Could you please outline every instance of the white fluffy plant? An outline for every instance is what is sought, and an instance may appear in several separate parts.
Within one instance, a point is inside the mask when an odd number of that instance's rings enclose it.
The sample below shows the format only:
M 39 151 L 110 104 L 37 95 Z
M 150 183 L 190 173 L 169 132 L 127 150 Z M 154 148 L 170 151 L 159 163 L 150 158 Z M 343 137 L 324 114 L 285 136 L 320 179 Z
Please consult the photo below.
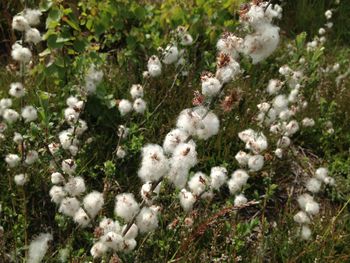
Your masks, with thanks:
M 0 126 L 0 135 L 4 139 L 6 131 L 9 126 L 14 133 L 11 139 L 18 150 L 18 153 L 8 153 L 4 158 L 10 170 L 16 169 L 16 174 L 14 176 L 14 182 L 18 187 L 22 187 L 30 181 L 29 167 L 35 165 L 39 159 L 39 153 L 33 149 L 37 147 L 36 142 L 30 142 L 30 126 L 35 127 L 38 117 L 37 108 L 33 105 L 27 105 L 26 96 L 27 92 L 25 86 L 28 64 L 32 59 L 32 53 L 30 49 L 35 45 L 39 43 L 41 39 L 39 31 L 31 27 L 37 25 L 40 21 L 41 12 L 39 10 L 26 9 L 12 19 L 12 29 L 21 33 L 22 37 L 13 44 L 11 54 L 12 58 L 20 67 L 19 78 L 21 79 L 16 82 L 11 83 L 8 92 L 9 97 L 0 99 L 0 115 L 1 119 Z
M 103 77 L 103 72 L 97 68 L 93 63 L 85 75 L 85 85 L 82 90 L 78 90 L 78 95 L 68 97 L 66 101 L 67 108 L 63 112 L 65 122 L 71 127 L 60 132 L 58 138 L 60 143 L 52 142 L 47 145 L 47 149 L 53 160 L 51 179 L 53 185 L 49 192 L 51 199 L 58 207 L 59 212 L 71 218 L 82 228 L 89 226 L 100 211 L 104 204 L 104 198 L 102 193 L 95 191 L 88 193 L 84 178 L 76 175 L 77 164 L 75 158 L 78 155 L 83 143 L 80 138 L 88 129 L 86 122 L 80 118 L 85 107 L 88 97 L 94 94 Z M 67 154 L 71 157 L 58 162 L 59 157 L 58 153 L 60 148 Z
M 206 74 L 202 76 L 202 92 L 205 99 L 194 107 L 183 110 L 177 120 L 176 127 L 166 135 L 163 146 L 152 144 L 144 146 L 142 150 L 142 159 L 138 174 L 144 184 L 141 189 L 142 203 L 137 203 L 133 195 L 129 193 L 123 193 L 117 196 L 115 211 L 116 215 L 128 223 L 124 231 L 114 230 L 114 235 L 107 231 L 103 231 L 104 235 L 112 235 L 119 245 L 111 249 L 115 251 L 128 251 L 136 245 L 135 240 L 138 231 L 142 233 L 152 231 L 158 226 L 157 214 L 160 210 L 153 206 L 154 198 L 159 192 L 158 185 L 165 178 L 181 190 L 179 196 L 181 205 L 185 211 L 190 211 L 198 199 L 202 197 L 211 198 L 212 192 L 220 189 L 227 181 L 227 170 L 223 167 L 213 167 L 210 176 L 198 172 L 188 181 L 189 172 L 198 163 L 195 139 L 207 140 L 218 133 L 220 122 L 215 113 L 211 110 L 216 98 L 220 96 L 225 84 L 236 79 L 241 72 L 239 64 L 236 60 L 239 52 L 237 44 L 229 53 L 221 44 L 226 45 L 221 38 L 218 44 L 219 52 L 216 74 Z M 267 38 L 269 46 L 273 44 L 272 48 L 265 47 L 255 52 L 245 52 L 253 56 L 259 56 L 259 61 L 270 55 L 277 46 L 278 40 L 274 39 L 277 33 L 278 38 L 278 30 L 271 25 L 272 18 L 279 16 L 280 9 L 276 5 L 273 10 L 270 6 L 262 19 L 267 26 L 259 32 L 264 32 L 264 39 L 259 39 L 256 32 L 256 41 L 264 42 Z M 162 63 L 169 64 L 175 63 L 181 53 L 175 44 L 167 46 L 163 51 L 163 56 L 160 60 L 157 56 L 152 56 L 148 63 L 148 71 L 144 73 L 144 76 L 158 77 L 161 73 Z M 246 141 L 248 149 L 254 154 L 246 161 L 253 171 L 260 170 L 263 164 L 263 160 L 259 154 L 267 148 L 266 137 L 262 134 L 255 134 Z M 248 174 L 243 170 L 234 172 L 229 185 L 236 189 L 233 193 L 239 192 L 249 178 Z M 91 254 L 95 257 L 100 257 L 110 249 L 105 238 L 101 237 L 91 249 Z M 237 206 L 244 205 L 248 200 L 240 193 L 234 201 Z M 187 35 L 181 32 L 183 44 L 189 43 L 193 40 Z M 135 228 L 135 235 L 131 236 L 131 241 L 127 244 L 128 232 Z M 251 8 L 257 8 L 263 10 L 267 3 L 263 3 L 263 6 L 251 4 Z M 253 57 L 254 63 L 259 62 Z M 133 97 L 136 90 L 131 92 Z M 184 188 L 187 184 L 189 189 Z

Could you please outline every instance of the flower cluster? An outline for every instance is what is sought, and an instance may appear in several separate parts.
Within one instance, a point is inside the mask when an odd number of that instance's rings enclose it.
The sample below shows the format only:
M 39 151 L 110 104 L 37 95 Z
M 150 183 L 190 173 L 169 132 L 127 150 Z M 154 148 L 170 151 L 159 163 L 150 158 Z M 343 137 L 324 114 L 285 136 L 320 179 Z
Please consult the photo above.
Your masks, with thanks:
M 67 107 L 64 111 L 64 116 L 66 123 L 71 127 L 60 132 L 59 137 L 59 143 L 54 142 L 50 143 L 47 147 L 50 154 L 56 162 L 52 164 L 52 168 L 51 181 L 53 185 L 49 193 L 52 201 L 59 206 L 59 211 L 67 216 L 72 217 L 74 221 L 82 227 L 88 226 L 102 208 L 104 204 L 103 194 L 96 191 L 92 191 L 81 198 L 86 191 L 85 181 L 83 177 L 79 176 L 75 176 L 77 165 L 74 157 L 78 154 L 81 144 L 80 137 L 87 131 L 88 127 L 85 121 L 80 118 L 86 102 L 84 99 L 81 99 L 77 96 L 70 96 L 66 101 Z M 97 71 L 93 64 L 90 68 L 85 78 L 87 91 L 89 94 L 95 91 L 97 85 L 102 81 L 103 75 L 103 71 Z M 60 148 L 61 148 L 72 156 L 63 160 L 60 167 L 56 166 Z
M 26 105 L 25 100 L 25 96 L 27 92 L 23 82 L 14 82 L 10 84 L 10 87 L 8 93 L 12 98 L 2 98 L 0 101 L 0 116 L 5 121 L 0 123 L 0 137 L 3 138 L 5 137 L 4 133 L 9 126 L 16 127 L 20 122 L 24 125 L 37 121 L 38 113 L 36 107 L 32 105 Z M 13 44 L 11 54 L 13 59 L 20 63 L 21 70 L 20 74 L 23 81 L 25 76 L 25 63 L 28 63 L 32 59 L 32 54 L 29 48 L 24 46 L 26 42 L 28 45 L 40 43 L 41 39 L 40 32 L 35 28 L 30 27 L 39 25 L 41 13 L 39 10 L 25 9 L 22 13 L 17 15 L 13 18 L 12 25 L 13 30 L 16 30 L 22 32 L 22 39 Z M 14 177 L 15 185 L 22 186 L 29 181 L 29 176 L 26 172 L 28 166 L 33 165 L 39 158 L 39 153 L 30 147 L 34 147 L 29 142 L 27 134 L 20 134 L 19 127 L 13 136 L 13 142 L 18 146 L 19 154 L 15 153 L 10 153 L 6 155 L 5 160 L 9 168 L 15 168 L 21 165 L 22 173 L 16 174 Z M 21 105 L 20 111 L 15 110 L 18 100 Z
M 218 45 L 219 53 L 217 59 L 217 70 L 215 74 L 207 73 L 202 74 L 202 92 L 205 99 L 195 107 L 182 110 L 177 118 L 176 127 L 166 135 L 162 146 L 155 144 L 148 144 L 142 148 L 142 158 L 141 165 L 137 174 L 144 183 L 141 189 L 142 203 L 138 203 L 132 194 L 128 193 L 119 194 L 116 198 L 115 214 L 129 224 L 124 231 L 114 227 L 112 232 L 103 230 L 100 238 L 91 249 L 91 254 L 95 257 L 100 257 L 109 249 L 116 251 L 129 251 L 137 245 L 135 239 L 138 232 L 142 233 L 153 231 L 158 225 L 157 214 L 160 210 L 153 205 L 155 198 L 159 193 L 160 182 L 165 178 L 181 190 L 179 194 L 180 203 L 185 211 L 190 211 L 197 200 L 201 198 L 212 198 L 214 192 L 226 183 L 233 194 L 241 190 L 248 179 L 248 174 L 243 170 L 238 170 L 233 173 L 231 178 L 228 182 L 226 167 L 212 167 L 210 177 L 201 172 L 197 172 L 189 179 L 190 170 L 198 163 L 195 139 L 206 140 L 219 133 L 220 120 L 210 108 L 215 100 L 220 96 L 225 84 L 236 79 L 241 72 L 236 53 L 231 50 L 224 49 L 220 42 L 226 40 L 220 39 Z M 181 53 L 175 44 L 167 46 L 163 51 L 161 59 L 154 55 L 149 59 L 147 67 L 148 71 L 144 73 L 144 76 L 158 77 L 162 70 L 162 61 L 165 65 L 176 63 L 181 59 Z M 253 172 L 261 169 L 263 162 L 263 157 L 258 154 L 267 148 L 267 142 L 264 135 L 253 132 L 246 139 L 247 146 L 254 154 L 247 162 Z M 258 32 L 264 32 L 265 40 L 261 40 L 256 35 L 257 41 L 265 41 L 271 36 L 263 30 L 269 30 L 278 35 L 278 29 L 273 28 L 271 24 L 274 10 L 276 17 L 278 12 L 270 7 L 269 14 L 270 19 L 264 17 L 265 28 Z M 181 28 L 176 31 L 184 43 L 192 42 L 191 38 Z M 248 200 L 241 194 L 235 197 L 235 205 L 239 206 L 245 204 Z M 119 109 L 123 113 L 131 112 L 131 103 L 123 102 Z M 271 51 L 262 50 L 264 59 L 270 55 L 275 48 Z M 134 229 L 134 234 L 130 238 L 126 238 L 130 229 Z M 252 4 L 252 8 L 259 8 L 263 11 L 263 6 Z M 110 219 L 106 219 L 113 224 L 121 226 Z
M 23 34 L 24 38 L 20 42 L 16 42 L 12 47 L 12 51 L 11 54 L 13 59 L 21 63 L 28 63 L 32 57 L 32 53 L 29 48 L 24 46 L 24 42 L 35 45 L 41 42 L 42 38 L 40 33 L 38 29 L 37 29 L 32 26 L 37 26 L 40 22 L 40 18 L 42 14 L 40 10 L 34 9 L 25 9 L 19 14 L 13 17 L 12 26 L 13 30 L 19 31 Z
M 282 9 L 278 4 L 272 5 L 267 2 L 257 1 L 252 1 L 251 3 L 243 5 L 240 12 L 240 19 L 243 25 L 248 29 L 252 29 L 254 31 L 250 34 L 246 34 L 245 38 L 238 37 L 231 33 L 225 33 L 219 41 L 218 40 L 217 46 L 220 51 L 230 55 L 234 58 L 238 56 L 239 53 L 249 56 L 254 64 L 258 63 L 265 59 L 273 53 L 277 47 L 279 42 L 279 27 L 272 24 L 273 18 L 281 18 L 282 14 Z

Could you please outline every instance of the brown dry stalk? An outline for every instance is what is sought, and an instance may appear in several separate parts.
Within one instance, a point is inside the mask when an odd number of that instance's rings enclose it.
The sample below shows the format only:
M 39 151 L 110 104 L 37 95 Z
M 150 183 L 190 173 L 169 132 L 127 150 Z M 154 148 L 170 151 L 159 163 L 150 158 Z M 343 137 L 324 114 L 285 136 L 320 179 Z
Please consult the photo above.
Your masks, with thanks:
M 199 225 L 192 233 L 189 238 L 186 239 L 186 242 L 183 243 L 178 251 L 186 251 L 190 244 L 194 242 L 197 239 L 204 234 L 207 229 L 217 222 L 217 219 L 226 215 L 234 211 L 240 210 L 250 206 L 256 205 L 260 203 L 261 202 L 257 201 L 253 200 L 254 201 L 247 202 L 246 204 L 238 206 L 232 206 L 226 207 L 221 210 Z M 179 256 L 176 258 L 179 258 L 180 254 Z

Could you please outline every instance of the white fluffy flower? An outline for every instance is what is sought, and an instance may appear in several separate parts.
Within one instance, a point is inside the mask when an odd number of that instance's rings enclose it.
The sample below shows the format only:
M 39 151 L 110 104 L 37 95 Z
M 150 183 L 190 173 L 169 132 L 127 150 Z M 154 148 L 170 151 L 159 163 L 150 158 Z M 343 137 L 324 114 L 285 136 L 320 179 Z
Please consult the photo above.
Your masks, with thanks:
M 169 162 L 170 164 L 170 170 L 168 174 L 169 181 L 170 181 L 176 186 L 180 189 L 184 187 L 187 181 L 188 174 L 190 169 L 197 163 L 197 157 L 196 146 L 194 142 L 190 141 L 189 143 L 180 143 L 175 149 L 172 157 Z
M 261 155 L 254 155 L 250 157 L 248 161 L 248 166 L 250 169 L 250 170 L 254 172 L 257 171 L 261 170 L 264 164 L 264 157 Z
M 30 43 L 37 44 L 42 40 L 42 38 L 40 34 L 39 30 L 38 30 L 35 28 L 31 28 L 27 30 L 25 34 L 25 41 Z
M 258 30 L 254 33 L 246 36 L 244 40 L 244 53 L 252 58 L 252 63 L 254 64 L 258 63 L 266 58 L 272 54 L 276 49 L 279 43 L 280 38 L 279 35 L 279 27 L 267 23 L 263 23 L 257 28 Z
M 315 125 L 315 121 L 313 119 L 309 118 L 304 118 L 302 121 L 302 125 L 305 127 L 311 127 Z
M 9 93 L 12 96 L 18 98 L 23 97 L 25 94 L 25 90 L 22 84 L 23 83 L 17 82 L 15 83 L 11 83 Z
M 209 178 L 205 174 L 201 172 L 196 172 L 193 177 L 189 180 L 188 185 L 192 193 L 198 196 L 200 195 L 205 191 L 209 184 Z
M 324 183 L 327 185 L 334 186 L 335 184 L 335 179 L 329 176 L 328 176 L 324 179 Z
M 177 123 L 177 127 L 191 135 L 196 135 L 199 139 L 203 139 L 205 140 L 218 133 L 220 123 L 218 117 L 212 112 L 208 112 L 207 108 L 200 106 L 202 107 L 198 107 L 191 109 L 186 109 L 181 112 L 178 118 Z
M 138 84 L 133 84 L 130 90 L 130 93 L 133 99 L 142 98 L 144 94 L 144 91 L 142 85 Z
M 20 144 L 23 142 L 23 136 L 19 133 L 15 132 L 13 140 L 15 143 L 19 145 Z
M 67 183 L 65 184 L 64 189 L 64 190 L 72 196 L 78 196 L 85 192 L 86 188 L 84 179 L 82 177 L 78 176 L 76 177 L 70 177 Z
M 83 120 L 79 119 L 77 123 L 76 122 L 75 134 L 78 136 L 82 135 L 88 128 L 87 123 Z
M 62 161 L 62 168 L 63 172 L 68 173 L 66 174 L 70 175 L 74 174 L 77 166 L 74 160 L 71 159 L 67 159 Z
M 142 98 L 138 98 L 134 101 L 133 106 L 133 108 L 137 113 L 142 114 L 145 112 L 147 105 L 146 107 L 146 103 Z
M 118 109 L 121 115 L 124 116 L 132 111 L 133 106 L 132 106 L 131 102 L 125 99 L 124 99 L 120 100 L 120 101 L 118 105 Z
M 178 60 L 179 56 L 179 52 L 177 47 L 173 45 L 168 45 L 165 50 L 163 56 L 163 63 L 166 64 L 170 64 L 174 63 Z
M 289 147 L 289 146 L 291 143 L 291 141 L 289 137 L 285 136 L 282 137 L 282 138 L 278 140 L 277 145 L 277 146 L 281 148 L 285 148 Z
M 236 196 L 234 200 L 234 206 L 241 206 L 247 203 L 248 200 L 247 199 L 243 194 L 240 194 Z
M 118 221 L 113 221 L 112 219 L 104 217 L 101 221 L 100 220 L 99 226 L 103 231 L 104 235 L 105 234 L 109 232 L 112 232 L 121 233 L 121 227 Z
M 64 130 L 66 131 L 62 131 L 59 133 L 59 137 L 60 143 L 63 149 L 68 150 L 69 148 L 72 144 L 76 144 L 77 140 L 76 139 L 72 139 L 73 137 L 72 131 L 70 130 Z
M 19 186 L 23 186 L 28 180 L 28 176 L 25 174 L 17 174 L 19 175 L 15 175 L 14 180 L 16 185 Z
M 218 190 L 227 180 L 227 169 L 224 167 L 213 167 L 211 168 L 210 179 L 210 184 L 211 188 Z
M 181 43 L 183 46 L 187 46 L 192 45 L 193 41 L 193 39 L 191 35 L 187 33 L 185 34 L 183 34 L 181 38 Z
M 157 76 L 161 75 L 162 70 L 162 66 L 160 61 L 158 57 L 154 55 L 153 56 L 152 55 L 148 61 L 147 68 L 148 66 L 148 71 L 149 75 L 153 77 L 157 77 Z
M 124 241 L 122 236 L 121 235 L 114 232 L 107 232 L 101 239 L 101 240 L 106 246 L 115 251 L 119 251 L 122 250 L 123 245 L 123 241 Z
M 161 183 L 159 183 L 155 189 L 151 193 L 152 183 L 153 182 L 147 182 L 142 185 L 140 193 L 142 198 L 146 203 L 150 205 L 158 194 L 159 194 Z
M 27 30 L 29 27 L 28 21 L 27 20 L 24 16 L 18 15 L 17 15 L 13 17 L 12 23 L 12 27 L 14 30 L 23 31 Z
M 278 114 L 282 111 L 287 109 L 288 105 L 288 100 L 285 95 L 279 95 L 277 96 L 276 96 L 273 102 L 273 106 L 277 113 Z
M 315 176 L 318 180 L 322 181 L 326 180 L 325 179 L 328 175 L 328 169 L 323 167 L 318 168 L 315 172 Z
M 165 153 L 169 154 L 173 153 L 173 152 L 178 145 L 183 142 L 187 139 L 188 135 L 185 131 L 178 129 L 174 129 L 170 131 L 166 136 L 163 143 L 163 148 Z
M 61 201 L 59 209 L 59 212 L 71 217 L 74 217 L 75 213 L 79 210 L 80 206 L 80 202 L 74 197 L 66 197 Z
M 37 161 L 39 157 L 38 152 L 34 150 L 31 150 L 27 152 L 25 162 L 28 165 L 30 165 Z
M 68 124 L 73 125 L 76 123 L 79 117 L 79 112 L 74 109 L 69 107 L 70 108 L 66 108 L 64 111 L 65 120 L 66 120 Z
M 298 213 L 294 215 L 293 219 L 296 223 L 303 224 L 310 224 L 310 219 L 307 214 L 303 211 L 299 211 Z
M 274 79 L 270 79 L 267 88 L 267 92 L 271 95 L 277 93 L 281 88 L 283 84 L 280 80 Z
M 150 181 L 157 181 L 167 173 L 169 169 L 169 164 L 168 160 L 164 154 L 162 147 L 158 145 L 154 144 L 148 144 L 142 148 L 142 159 L 141 166 L 138 172 L 138 176 L 145 182 Z
M 17 166 L 20 163 L 21 159 L 17 154 L 7 154 L 5 158 L 6 163 L 12 168 Z
M 90 251 L 90 252 L 94 259 L 95 258 L 99 258 L 101 257 L 107 252 L 108 248 L 103 242 L 98 242 L 94 244 Z
M 42 12 L 40 10 L 36 9 L 25 9 L 24 14 L 25 19 L 28 21 L 29 25 L 34 26 L 38 25 L 40 22 L 40 18 L 42 14 Z
M 50 189 L 49 194 L 51 198 L 51 202 L 52 201 L 56 204 L 60 204 L 64 198 L 65 198 L 67 194 L 61 186 L 57 186 L 55 185 Z
M 11 55 L 14 60 L 25 63 L 29 62 L 32 56 L 32 54 L 31 52 L 28 48 L 24 47 L 20 46 L 22 45 L 15 43 L 12 47 Z
M 235 194 L 236 192 L 240 191 L 242 187 L 246 184 L 249 177 L 249 176 L 246 171 L 239 169 L 238 168 L 231 176 L 231 178 L 227 183 L 228 186 L 231 194 Z
M 123 250 L 122 250 L 124 253 L 128 253 L 132 251 L 136 248 L 137 243 L 135 239 L 125 239 L 124 242 L 123 246 Z
M 310 229 L 307 225 L 303 225 L 301 228 L 301 232 L 300 234 L 302 239 L 305 240 L 309 240 L 312 234 Z
M 305 185 L 308 191 L 312 192 L 313 193 L 318 193 L 320 191 L 321 187 L 321 183 L 318 179 L 314 178 L 310 178 L 310 180 L 309 178 Z
M 28 263 L 41 263 L 47 251 L 49 246 L 48 242 L 53 240 L 53 238 L 51 234 L 47 233 L 41 233 L 41 234 L 34 238 L 30 243 L 28 253 Z
M 194 204 L 196 200 L 196 199 L 193 194 L 185 189 L 182 189 L 180 193 L 179 192 L 180 203 L 183 209 L 187 212 L 191 210 L 192 210 Z
M 117 150 L 116 155 L 118 158 L 122 159 L 126 156 L 126 152 L 124 148 L 122 146 L 118 146 Z
M 140 212 L 136 218 L 136 225 L 138 226 L 140 233 L 145 233 L 150 232 L 154 230 L 158 227 L 158 219 L 157 212 L 154 210 L 148 207 L 143 207 Z
M 18 113 L 18 112 L 14 111 L 16 110 L 10 109 L 5 109 L 3 113 L 3 117 L 7 122 L 11 124 L 11 123 L 16 122 L 19 118 L 20 117 Z
M 84 208 L 91 218 L 94 218 L 102 208 L 104 204 L 103 194 L 96 191 L 93 191 L 84 197 L 83 202 Z
M 238 58 L 238 52 L 242 52 L 243 50 L 242 51 L 244 41 L 242 38 L 238 37 L 231 33 L 224 33 L 223 35 L 218 41 L 216 45 L 217 49 L 221 52 L 231 55 L 234 59 Z
M 223 84 L 235 79 L 237 76 L 237 75 L 241 73 L 241 71 L 239 63 L 232 58 L 234 57 L 230 57 L 230 61 L 229 64 L 223 67 L 218 68 L 215 74 L 216 78 Z
M 129 193 L 124 193 L 116 196 L 116 202 L 114 211 L 116 215 L 122 218 L 127 222 L 131 220 L 139 211 L 140 210 L 139 205 L 135 200 L 133 194 Z
M 82 227 L 86 227 L 90 222 L 90 218 L 89 217 L 84 210 L 85 209 L 79 208 L 77 212 L 74 214 L 73 218 L 74 222 L 75 222 Z
M 37 110 L 32 106 L 25 106 L 22 110 L 21 114 L 23 118 L 25 121 L 26 122 L 31 122 L 37 119 L 38 115 L 37 114 Z
M 49 144 L 48 147 L 51 154 L 55 154 L 59 151 L 60 147 L 61 146 L 57 143 L 52 142 L 52 143 Z
M 51 174 L 51 180 L 52 184 L 59 184 L 64 182 L 65 180 L 62 174 L 58 172 L 55 172 Z
M 8 108 L 12 106 L 12 99 L 6 98 L 2 98 L 0 101 L 0 113 L 1 113 L 0 115 L 2 115 L 2 112 L 3 110 Z
M 331 19 L 333 14 L 331 10 L 328 10 L 325 12 L 325 16 L 327 20 L 330 20 Z
M 283 149 L 279 148 L 277 148 L 274 152 L 276 156 L 280 159 L 283 157 Z
M 248 161 L 250 157 L 250 155 L 243 151 L 239 151 L 235 156 L 235 158 L 239 164 L 239 165 L 244 166 L 246 166 L 248 163 Z
M 285 134 L 286 136 L 290 136 L 296 133 L 299 129 L 299 125 L 297 121 L 295 120 L 290 121 L 286 126 L 285 129 L 286 130 Z
M 214 77 L 210 77 L 212 78 L 206 78 L 203 80 L 202 81 L 202 94 L 207 97 L 212 97 L 216 95 L 217 95 L 220 90 L 222 85 L 218 79 Z

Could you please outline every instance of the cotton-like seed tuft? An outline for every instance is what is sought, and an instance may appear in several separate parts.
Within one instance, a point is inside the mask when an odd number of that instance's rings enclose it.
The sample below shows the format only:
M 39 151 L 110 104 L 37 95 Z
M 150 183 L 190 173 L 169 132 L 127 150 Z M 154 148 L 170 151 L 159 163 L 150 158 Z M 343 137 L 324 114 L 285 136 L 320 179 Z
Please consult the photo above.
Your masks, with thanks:
M 74 214 L 73 218 L 74 222 L 75 222 L 79 225 L 84 228 L 84 227 L 88 226 L 90 222 L 90 218 L 89 217 L 84 210 L 85 209 L 79 208 L 77 212 Z
M 147 207 L 143 207 L 140 212 L 136 218 L 136 223 L 139 229 L 140 233 L 146 233 L 150 232 L 154 230 L 158 227 L 158 219 L 157 212 Z
M 150 181 L 157 181 L 167 173 L 169 169 L 169 164 L 168 160 L 164 154 L 163 149 L 161 146 L 154 144 L 148 144 L 142 148 L 142 159 L 141 166 L 138 172 L 138 176 L 145 182 Z
M 261 170 L 264 164 L 264 157 L 261 155 L 254 155 L 250 157 L 248 161 L 248 167 L 249 167 L 251 171 L 255 172 Z
M 234 200 L 234 206 L 241 206 L 247 203 L 248 200 L 247 199 L 243 194 L 240 194 L 236 196 Z
M 17 174 L 19 175 L 15 175 L 14 180 L 16 185 L 18 186 L 22 186 L 27 183 L 28 179 L 28 176 L 25 174 Z
M 49 194 L 51 198 L 51 201 L 55 203 L 56 204 L 60 204 L 64 198 L 65 198 L 67 194 L 61 186 L 57 186 L 55 185 L 50 189 Z
M 8 164 L 10 168 L 16 167 L 19 163 L 20 163 L 21 159 L 17 154 L 7 154 L 5 158 L 6 163 Z
M 209 185 L 209 180 L 208 176 L 201 172 L 196 172 L 193 177 L 189 180 L 188 185 L 188 186 L 193 194 L 198 196 L 202 194 L 206 189 Z
M 135 201 L 134 196 L 133 194 L 129 193 L 124 193 L 116 196 L 116 202 L 114 211 L 116 215 L 122 218 L 126 221 L 129 222 L 133 217 L 135 215 L 139 212 L 140 208 L 139 209 L 139 204 Z
M 309 191 L 313 193 L 318 193 L 320 191 L 321 187 L 321 183 L 318 179 L 314 178 L 309 178 L 306 183 L 305 185 L 308 191 Z
M 75 213 L 79 210 L 80 206 L 80 202 L 74 197 L 67 197 L 63 199 L 60 204 L 59 211 L 60 212 L 68 216 L 73 217 L 74 217 Z
M 96 191 L 93 191 L 84 197 L 83 202 L 84 207 L 86 211 L 92 219 L 97 215 L 102 208 L 104 204 L 103 194 Z
M 180 203 L 183 209 L 187 212 L 191 210 L 192 210 L 194 204 L 196 200 L 196 199 L 191 192 L 187 191 L 186 189 L 182 189 L 180 193 L 179 192 Z
M 9 93 L 10 95 L 16 98 L 20 98 L 24 96 L 26 92 L 25 88 L 24 88 L 22 83 L 18 82 L 14 83 L 11 83 Z M 11 103 L 8 107 L 12 105 L 13 104 Z
M 122 117 L 123 116 L 124 116 L 132 111 L 133 106 L 132 106 L 131 102 L 125 99 L 123 99 L 119 102 L 118 107 L 119 111 Z
M 64 187 L 65 191 L 71 195 L 72 196 L 78 196 L 85 192 L 86 188 L 84 179 L 82 177 L 78 176 L 76 177 L 71 177 L 65 185 Z
M 72 159 L 66 159 L 62 161 L 62 167 L 61 167 L 63 172 L 67 173 L 69 175 L 73 175 L 75 172 L 77 166 L 74 160 Z
M 53 238 L 51 234 L 47 233 L 42 233 L 39 235 L 30 242 L 28 253 L 28 257 L 27 262 L 30 263 L 41 263 L 48 249 L 49 245 L 48 243 L 53 240 Z
M 144 91 L 142 85 L 138 84 L 133 84 L 130 90 L 130 93 L 133 99 L 142 98 L 144 94 Z
M 25 106 L 22 110 L 21 114 L 22 116 L 26 123 L 27 122 L 31 122 L 37 119 L 38 116 L 37 111 L 33 106 Z
M 224 185 L 227 180 L 227 169 L 224 167 L 213 167 L 211 168 L 210 179 L 210 186 L 212 189 L 219 190 L 222 185 Z
M 142 98 L 138 98 L 134 101 L 133 106 L 134 111 L 140 114 L 144 114 L 145 111 L 147 107 L 146 103 Z
M 299 211 L 298 213 L 294 215 L 293 219 L 296 223 L 301 224 L 310 224 L 310 219 L 307 214 L 303 211 Z

